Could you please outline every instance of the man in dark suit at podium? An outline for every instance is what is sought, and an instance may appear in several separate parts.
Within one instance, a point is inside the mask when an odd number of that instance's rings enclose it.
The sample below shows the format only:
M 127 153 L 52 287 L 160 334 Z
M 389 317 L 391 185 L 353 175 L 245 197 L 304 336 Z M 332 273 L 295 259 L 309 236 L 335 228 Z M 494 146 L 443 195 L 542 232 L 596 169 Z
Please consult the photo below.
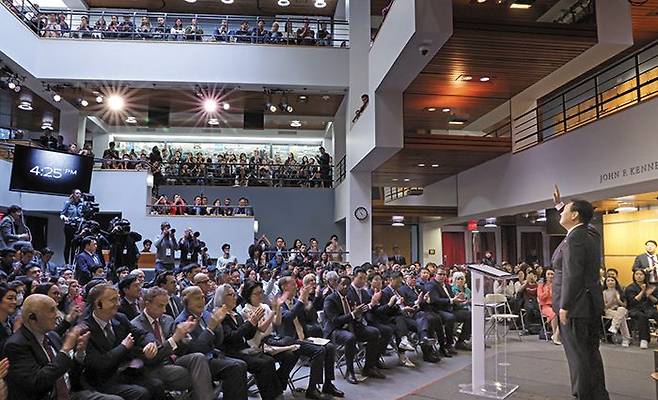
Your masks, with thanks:
M 609 400 L 609 395 L 605 386 L 604 368 L 599 350 L 599 341 L 600 319 L 603 312 L 603 297 L 599 279 L 599 274 L 601 251 L 601 235 L 589 224 L 593 216 L 593 207 L 589 202 L 582 200 L 573 200 L 564 205 L 560 200 L 559 190 L 556 185 L 554 196 L 556 207 L 560 212 L 560 223 L 567 231 L 566 237 L 553 253 L 552 262 L 555 273 L 552 290 L 554 311 L 559 314 L 560 332 L 570 371 L 572 394 L 580 400 Z

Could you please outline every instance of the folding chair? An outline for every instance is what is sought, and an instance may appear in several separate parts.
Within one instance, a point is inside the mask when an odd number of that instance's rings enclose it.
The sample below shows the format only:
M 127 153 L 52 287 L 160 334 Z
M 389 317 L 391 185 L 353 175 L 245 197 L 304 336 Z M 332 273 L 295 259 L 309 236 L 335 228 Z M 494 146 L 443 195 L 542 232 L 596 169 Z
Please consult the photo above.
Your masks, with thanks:
M 490 336 L 494 333 L 497 338 L 505 337 L 511 329 L 507 322 L 510 322 L 518 331 L 518 327 L 516 322 L 521 316 L 512 313 L 507 298 L 504 294 L 487 294 L 485 297 L 485 321 L 490 324 L 485 334 L 485 337 Z M 504 330 L 502 336 L 498 328 L 502 323 Z M 519 332 L 519 340 L 521 340 L 521 332 Z

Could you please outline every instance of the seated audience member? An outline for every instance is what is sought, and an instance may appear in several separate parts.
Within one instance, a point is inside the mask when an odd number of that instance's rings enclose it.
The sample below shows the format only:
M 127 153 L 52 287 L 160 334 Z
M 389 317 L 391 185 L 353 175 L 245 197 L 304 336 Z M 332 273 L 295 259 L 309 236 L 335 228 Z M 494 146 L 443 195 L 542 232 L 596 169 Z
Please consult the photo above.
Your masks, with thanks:
M 295 33 L 292 22 L 288 20 L 285 24 L 284 26 L 284 30 L 282 38 L 282 43 L 285 44 L 291 45 L 297 43 L 296 31 Z M 282 164 L 279 162 L 277 162 L 277 164 Z
M 552 307 L 553 299 L 552 293 L 553 279 L 555 274 L 554 271 L 549 269 L 545 272 L 546 280 L 538 285 L 537 292 L 537 296 L 539 303 L 541 315 L 546 317 L 551 324 L 552 332 L 552 341 L 557 345 L 561 344 L 559 337 L 559 325 L 557 317 Z
M 183 309 L 183 302 L 177 294 L 177 283 L 173 271 L 163 271 L 157 275 L 154 284 L 156 286 L 166 290 L 169 296 L 169 301 L 166 307 L 166 314 L 176 319 Z
M 260 44 L 265 43 L 266 39 L 269 36 L 269 32 L 265 29 L 265 24 L 264 20 L 260 19 L 259 19 L 255 28 L 253 28 L 252 33 L 252 43 L 258 43 Z
M 78 38 L 82 38 L 84 39 L 93 37 L 92 36 L 92 30 L 88 22 L 88 17 L 86 16 L 82 16 L 81 19 L 80 25 L 78 26 L 77 31 L 76 37 Z
M 460 309 L 465 309 L 470 311 L 471 307 L 471 291 L 468 287 L 466 283 L 466 275 L 462 272 L 458 271 L 453 273 L 452 278 L 452 286 L 451 284 L 452 295 L 455 296 L 462 294 L 464 298 L 465 302 L 454 307 Z
M 107 32 L 104 37 L 112 38 L 116 38 L 118 37 L 118 33 L 120 30 L 120 24 L 118 18 L 118 16 L 114 15 L 113 15 L 107 28 Z
M 106 278 L 106 274 L 105 267 L 99 264 L 95 264 L 97 265 L 93 265 L 90 267 L 91 279 L 104 279 Z
M 395 338 L 399 363 L 402 366 L 414 368 L 415 364 L 406 356 L 405 351 L 415 351 L 415 349 L 409 342 L 408 337 L 410 330 L 410 326 L 402 315 L 399 305 L 402 301 L 402 297 L 397 297 L 396 293 L 388 286 L 384 292 L 382 275 L 378 272 L 372 272 L 367 278 L 370 285 L 367 293 L 372 297 L 381 296 L 379 303 L 367 314 L 368 322 L 373 322 L 373 325 L 382 331 L 382 325 L 391 330 Z M 401 284 L 401 274 L 397 282 Z
M 249 204 L 248 198 L 242 197 L 239 200 L 238 207 L 236 207 L 234 211 L 234 215 L 238 215 L 251 216 L 254 216 L 253 209 Z
M 335 262 L 342 262 L 343 255 L 344 251 L 343 247 L 339 244 L 337 235 L 332 235 L 329 243 L 325 246 L 325 250 L 329 256 L 330 261 Z
M 324 336 L 339 345 L 343 345 L 345 350 L 346 374 L 346 380 L 352 384 L 358 384 L 354 369 L 354 358 L 357 350 L 356 345 L 357 341 L 366 343 L 366 359 L 362 375 L 378 379 L 385 379 L 384 375 L 375 368 L 382 348 L 380 331 L 375 328 L 364 324 L 362 315 L 369 309 L 367 304 L 352 307 L 347 297 L 351 281 L 350 276 L 344 276 L 339 279 L 338 284 L 334 292 L 325 298 L 323 307 L 325 319 L 323 330 Z
M 161 223 L 161 235 L 155 240 L 156 255 L 155 268 L 157 273 L 164 270 L 171 271 L 175 270 L 175 251 L 179 249 L 179 245 L 175 237 L 175 230 L 172 230 L 170 224 L 166 221 Z
M 141 291 L 142 287 L 136 276 L 130 274 L 120 281 L 118 285 L 119 292 L 121 296 L 121 302 L 118 311 L 126 316 L 130 320 L 136 318 L 140 313 L 142 309 L 141 300 Z
M 647 349 L 650 340 L 649 319 L 658 319 L 658 312 L 655 307 L 658 303 L 658 299 L 654 293 L 656 287 L 647 285 L 644 270 L 638 269 L 633 272 L 633 283 L 626 288 L 624 293 L 624 297 L 628 310 L 628 314 L 639 329 L 640 348 Z
M 215 41 L 222 42 L 230 42 L 229 33 L 228 21 L 225 19 L 223 20 L 222 20 L 219 26 L 215 28 L 213 34 L 213 38 Z
M 229 198 L 224 198 L 224 203 L 221 209 L 221 215 L 227 216 L 231 216 L 234 214 L 234 210 L 232 206 L 231 205 L 231 199 Z
M 207 208 L 203 203 L 202 199 L 203 200 L 201 196 L 196 196 L 194 199 L 194 204 L 188 207 L 188 211 L 187 212 L 188 215 L 207 215 Z
M 281 325 L 281 304 L 286 298 L 279 298 L 272 302 L 272 309 L 266 304 L 262 302 L 263 298 L 263 292 L 262 283 L 250 280 L 246 280 L 244 284 L 241 296 L 244 299 L 245 303 L 240 313 L 244 320 L 248 320 L 257 310 L 262 309 L 263 314 L 257 326 L 257 330 L 253 337 L 246 342 L 250 347 L 244 351 L 253 354 L 264 353 L 269 354 L 276 360 L 279 366 L 276 372 L 279 384 L 284 390 L 287 386 L 290 373 L 299 359 L 299 345 L 292 340 L 271 336 L 275 328 Z
M 21 207 L 17 205 L 12 205 L 7 208 L 7 212 L 0 222 L 0 248 L 11 247 L 17 249 L 22 246 L 31 245 L 32 236 L 29 229 L 25 223 L 23 217 L 23 212 Z
M 611 334 L 616 334 L 621 330 L 622 338 L 622 347 L 629 347 L 631 337 L 626 318 L 628 314 L 624 301 L 622 300 L 623 294 L 620 285 L 615 277 L 607 277 L 605 281 L 606 286 L 603 291 L 604 307 L 605 316 L 611 320 L 611 324 L 608 330 Z
M 230 244 L 224 243 L 222 246 L 222 255 L 217 260 L 217 269 L 225 269 L 231 264 L 237 264 L 237 258 L 230 254 Z
M 281 381 L 277 375 L 274 358 L 261 352 L 257 353 L 250 352 L 248 341 L 254 337 L 265 312 L 263 308 L 259 308 L 250 314 L 250 318 L 245 321 L 235 309 L 237 305 L 237 294 L 231 285 L 223 284 L 218 287 L 215 294 L 214 303 L 215 308 L 224 308 L 227 313 L 221 324 L 224 331 L 224 339 L 220 349 L 230 356 L 244 361 L 247 365 L 247 370 L 255 376 L 258 389 L 263 400 L 283 399 L 283 391 L 286 387 L 281 385 Z
M 97 19 L 93 29 L 93 34 L 92 36 L 97 39 L 102 39 L 104 34 L 107 30 L 107 23 L 103 15 L 101 17 Z
M 160 40 L 166 40 L 170 31 L 166 24 L 165 18 L 161 17 L 158 17 L 157 21 L 157 25 L 153 28 L 153 36 L 152 34 L 153 39 Z
M 133 32 L 135 31 L 135 27 L 131 19 L 131 17 L 126 15 L 125 17 L 124 15 L 124 20 L 119 26 L 119 37 L 124 38 L 133 38 Z
M 190 334 L 192 339 L 188 344 L 188 351 L 203 353 L 208 360 L 211 374 L 214 380 L 221 379 L 224 399 L 247 400 L 247 366 L 244 361 L 228 357 L 218 350 L 222 345 L 224 338 L 222 327 L 222 322 L 226 317 L 229 310 L 225 307 L 216 307 L 212 313 L 206 310 L 205 298 L 200 288 L 191 285 L 181 292 L 184 308 L 174 322 L 180 324 L 192 319 L 197 322 Z
M 156 355 L 145 349 L 146 332 L 132 326 L 126 316 L 118 312 L 119 300 L 119 295 L 116 289 L 109 284 L 101 283 L 93 287 L 88 294 L 88 302 L 91 306 L 91 311 L 84 321 L 90 331 L 90 336 L 84 361 L 84 375 L 87 381 L 97 390 L 102 393 L 118 395 L 127 400 L 165 399 L 163 381 L 147 376 L 144 366 L 144 359 L 149 360 L 153 359 Z
M 450 352 L 454 344 L 454 348 L 464 350 L 471 350 L 470 345 L 465 342 L 470 339 L 471 321 L 471 315 L 470 311 L 456 307 L 466 302 L 465 295 L 460 293 L 459 295 L 453 297 L 449 287 L 445 284 L 446 274 L 445 269 L 439 267 L 436 272 L 435 278 L 428 282 L 425 287 L 426 292 L 430 294 L 428 303 L 433 311 L 438 314 L 443 322 L 448 350 Z M 457 322 L 463 322 L 463 327 L 455 344 L 454 342 L 454 330 Z
M 333 38 L 331 34 L 327 29 L 326 22 L 322 21 L 321 23 L 320 21 L 320 27 L 318 31 L 318 44 L 321 46 L 331 46 L 332 44 L 332 40 Z
M 81 285 L 86 285 L 92 278 L 91 267 L 98 265 L 102 265 L 100 258 L 96 252 L 97 250 L 97 241 L 92 237 L 85 237 L 81 243 L 83 250 L 76 257 L 75 278 L 79 281 Z
M 5 248 L 0 250 L 0 271 L 4 272 L 7 276 L 13 274 L 13 268 L 14 258 L 16 254 L 16 250 L 12 248 Z
M 60 27 L 61 33 L 62 31 L 62 36 L 64 36 L 68 37 L 71 30 L 68 23 L 66 21 L 67 17 L 65 14 L 61 13 L 58 17 L 58 23 Z
M 121 280 L 129 275 L 130 271 L 127 267 L 119 267 L 121 268 L 117 268 L 116 272 L 117 278 L 118 281 L 122 281 Z
M 538 300 L 537 299 L 537 290 L 538 286 L 534 272 L 528 272 L 526 281 L 519 290 L 519 299 L 521 307 L 526 310 L 526 320 L 525 325 L 527 326 L 532 323 L 536 324 L 541 323 L 541 318 Z
M 283 35 L 281 31 L 279 30 L 280 28 L 279 23 L 275 21 L 272 25 L 271 30 L 270 30 L 267 38 L 266 39 L 268 43 L 277 44 L 281 43 Z
M 29 266 L 33 263 L 33 260 L 35 252 L 31 246 L 23 246 L 20 250 L 16 252 L 17 261 L 13 262 L 11 271 L 9 275 L 10 278 L 21 275 L 25 275 Z
M 186 40 L 185 39 L 185 28 L 181 19 L 177 18 L 175 22 L 170 31 L 170 36 L 171 40 L 178 41 Z
M 47 273 L 49 277 L 56 277 L 60 275 L 58 271 L 59 267 L 52 259 L 54 252 L 51 248 L 46 247 L 40 251 L 41 256 L 39 262 L 42 272 Z
M 0 354 L 4 354 L 3 349 L 6 341 L 20 326 L 14 326 L 14 320 L 11 318 L 16 312 L 18 304 L 17 297 L 17 292 L 15 287 L 2 283 L 0 286 Z
M 197 24 L 197 21 L 194 17 L 191 21 L 191 25 L 187 27 L 185 31 L 186 37 L 187 40 L 198 41 L 202 41 L 204 32 L 202 28 L 202 27 Z
M 41 283 L 42 272 L 40 267 L 39 264 L 38 264 L 34 262 L 30 262 L 26 267 L 24 271 L 25 271 L 25 276 L 33 280 L 35 286 L 40 283 Z
M 282 320 L 276 330 L 283 338 L 289 338 L 299 345 L 299 354 L 308 357 L 311 363 L 309 381 L 306 391 L 306 398 L 313 399 L 321 399 L 321 394 L 317 389 L 318 385 L 323 384 L 322 393 L 337 397 L 344 397 L 344 393 L 337 389 L 332 382 L 335 378 L 335 356 L 336 348 L 332 343 L 328 343 L 324 346 L 316 345 L 304 339 L 311 337 L 322 337 L 322 330 L 318 322 L 317 310 L 311 297 L 316 291 L 315 275 L 309 274 L 304 277 L 303 285 L 296 299 L 297 285 L 292 277 L 282 277 L 278 283 L 281 295 L 273 304 L 281 303 Z
M 246 21 L 242 21 L 238 30 L 231 32 L 232 41 L 235 41 L 239 43 L 251 43 L 251 33 L 249 29 L 249 23 Z
M 170 214 L 173 215 L 185 215 L 187 212 L 187 204 L 185 200 L 178 194 L 175 194 L 174 197 L 170 210 Z
M 213 299 L 214 295 L 215 288 L 212 281 L 210 279 L 205 273 L 199 273 L 194 276 L 194 285 L 199 287 L 202 291 L 206 299 L 207 305 Z
M 315 33 L 310 27 L 308 18 L 306 18 L 302 27 L 297 30 L 297 44 L 302 45 L 315 45 Z
M 62 34 L 60 25 L 55 14 L 50 14 L 48 18 L 48 22 L 46 23 L 44 31 L 43 36 L 47 38 L 52 38 L 61 37 Z
M 208 362 L 204 354 L 199 352 L 189 352 L 188 347 L 184 340 L 195 327 L 197 322 L 191 318 L 176 325 L 173 318 L 165 313 L 169 298 L 167 291 L 158 287 L 153 287 L 146 291 L 144 298 L 145 307 L 143 311 L 135 318 L 131 322 L 133 326 L 147 333 L 145 351 L 156 351 L 155 357 L 147 363 L 147 374 L 153 377 L 162 380 L 167 390 L 182 391 L 192 389 L 193 399 L 203 400 L 213 398 L 212 380 Z
M 63 339 L 54 331 L 57 317 L 57 305 L 54 300 L 44 294 L 34 294 L 25 299 L 22 312 L 26 316 L 22 326 L 6 343 L 5 350 L 10 365 L 6 380 L 11 399 L 40 399 L 44 398 L 65 399 L 90 399 L 117 400 L 121 397 L 104 395 L 87 390 L 82 387 L 77 375 L 73 373 L 84 358 L 90 335 L 89 331 L 83 335 L 80 326 L 68 330 Z

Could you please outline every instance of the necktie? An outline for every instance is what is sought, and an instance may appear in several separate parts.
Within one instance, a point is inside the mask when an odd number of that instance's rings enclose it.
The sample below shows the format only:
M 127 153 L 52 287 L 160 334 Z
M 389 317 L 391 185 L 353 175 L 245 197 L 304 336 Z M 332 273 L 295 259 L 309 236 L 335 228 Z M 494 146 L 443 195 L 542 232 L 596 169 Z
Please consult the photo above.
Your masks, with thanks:
M 179 314 L 175 301 L 174 301 L 172 297 L 170 300 L 170 307 L 173 314 L 173 318 L 176 318 Z
M 66 380 L 65 375 L 63 375 L 57 379 L 55 386 L 55 400 L 70 400 L 69 389 Z M 47 355 L 51 362 L 55 359 L 55 354 L 46 337 L 44 337 L 42 344 L 46 351 Z
M 649 255 L 650 267 L 652 267 L 656 265 L 656 257 L 655 255 L 651 255 L 650 257 Z
M 302 326 L 297 317 L 295 317 L 293 321 L 294 326 L 299 340 L 304 340 L 305 338 L 304 331 Z M 292 309 L 293 302 L 291 301 L 289 304 L 289 309 Z
M 159 345 L 163 343 L 163 339 L 162 336 L 159 322 L 156 320 L 154 320 L 153 323 L 153 330 L 156 340 Z
M 104 329 L 105 335 L 108 341 L 113 345 L 114 345 L 116 338 L 111 326 L 111 323 L 108 322 L 105 327 Z
M 348 302 L 346 297 L 342 297 L 342 303 L 345 315 L 346 314 L 350 314 L 351 312 L 351 310 Z

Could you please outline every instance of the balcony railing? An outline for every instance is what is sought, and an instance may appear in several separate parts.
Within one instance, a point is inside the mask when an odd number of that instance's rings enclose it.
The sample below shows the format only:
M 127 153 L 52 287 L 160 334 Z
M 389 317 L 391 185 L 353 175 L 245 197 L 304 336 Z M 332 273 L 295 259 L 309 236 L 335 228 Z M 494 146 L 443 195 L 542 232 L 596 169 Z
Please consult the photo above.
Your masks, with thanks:
M 610 66 L 594 75 L 545 100 L 537 107 L 513 119 L 513 135 L 514 153 L 554 138 L 592 122 L 654 97 L 658 94 L 658 41 L 650 45 Z
M 37 34 L 42 37 L 51 38 L 126 40 L 177 41 L 278 45 L 339 47 L 349 47 L 349 22 L 329 18 L 301 17 L 285 17 L 228 15 L 188 14 L 135 11 L 129 10 L 89 10 L 41 9 L 29 0 L 2 0 L 3 4 Z M 264 22 L 264 30 L 257 30 L 260 19 Z M 247 29 L 240 25 L 244 22 L 249 25 Z M 303 30 L 307 21 L 309 29 Z M 278 29 L 273 29 L 276 22 Z M 179 19 L 182 25 L 177 25 Z
M 343 156 L 336 166 L 335 165 L 334 182 L 334 187 L 338 186 L 341 182 L 345 180 L 346 176 L 346 156 Z

